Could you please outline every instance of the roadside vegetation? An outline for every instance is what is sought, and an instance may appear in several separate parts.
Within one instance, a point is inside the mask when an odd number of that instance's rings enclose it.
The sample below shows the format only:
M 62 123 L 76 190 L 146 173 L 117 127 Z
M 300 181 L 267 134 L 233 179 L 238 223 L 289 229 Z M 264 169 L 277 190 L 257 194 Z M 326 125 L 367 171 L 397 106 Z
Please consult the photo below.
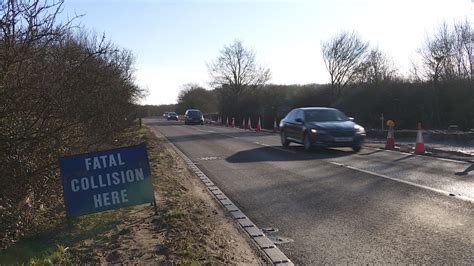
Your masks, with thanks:
M 243 118 L 252 117 L 254 125 L 261 116 L 265 127 L 272 128 L 274 119 L 280 120 L 291 108 L 307 106 L 329 106 L 338 108 L 369 128 L 380 128 L 382 113 L 385 120 L 391 119 L 395 121 L 397 128 L 415 129 L 418 122 L 422 122 L 425 128 L 434 129 L 445 129 L 452 125 L 457 125 L 461 130 L 474 129 L 474 78 L 471 43 L 471 34 L 473 30 L 467 20 L 450 23 L 443 23 L 432 33 L 428 35 L 412 59 L 413 64 L 408 73 L 402 74 L 387 52 L 372 46 L 354 31 L 343 31 L 326 40 L 321 42 L 321 54 L 328 72 L 329 79 L 327 84 L 281 85 L 270 83 L 270 69 L 257 65 L 255 52 L 245 46 L 238 40 L 222 49 L 215 60 L 208 65 L 211 88 L 207 90 L 196 84 L 187 84 L 181 89 L 176 106 L 140 106 L 140 116 L 148 116 L 161 115 L 163 110 L 181 113 L 188 108 L 198 108 L 209 114 L 219 114 L 224 119 L 234 117 L 239 126 Z
M 158 214 L 154 214 L 154 207 L 148 204 L 87 215 L 73 219 L 71 225 L 62 219 L 43 224 L 37 227 L 35 232 L 30 232 L 19 241 L 4 250 L 0 251 L 0 262 L 4 264 L 22 264 L 26 263 L 34 265 L 71 264 L 154 264 L 159 263 L 180 264 L 260 264 L 264 261 L 257 256 L 237 230 L 219 208 L 204 188 L 199 186 L 199 180 L 193 176 L 179 156 L 167 146 L 166 141 L 159 138 L 147 128 L 134 125 L 117 136 L 116 143 L 123 145 L 135 145 L 139 143 L 146 143 L 150 162 Z
M 79 17 L 66 21 L 59 21 L 63 1 L 23 0 L 7 0 L 0 3 L 0 184 L 0 249 L 7 248 L 24 236 L 45 226 L 55 226 L 64 219 L 64 206 L 62 198 L 62 186 L 58 168 L 59 157 L 115 146 L 125 145 L 118 138 L 133 122 L 136 102 L 145 92 L 134 83 L 133 56 L 131 52 L 118 47 L 104 37 L 96 35 L 77 25 Z

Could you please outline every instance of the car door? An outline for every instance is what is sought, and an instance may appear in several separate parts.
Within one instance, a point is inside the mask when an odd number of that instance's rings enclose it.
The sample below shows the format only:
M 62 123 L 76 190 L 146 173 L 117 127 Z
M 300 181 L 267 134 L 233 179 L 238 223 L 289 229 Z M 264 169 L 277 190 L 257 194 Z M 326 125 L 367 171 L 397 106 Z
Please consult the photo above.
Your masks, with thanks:
M 302 110 L 298 110 L 295 117 L 294 132 L 294 138 L 299 141 L 302 142 L 303 142 L 305 128 L 304 127 L 304 111 Z
M 291 123 L 294 116 L 296 112 L 296 110 L 294 109 L 287 114 L 283 120 L 283 126 L 282 131 L 284 131 L 287 138 L 290 137 L 291 139 Z
M 295 121 L 299 118 L 301 119 L 303 115 L 303 111 L 298 109 L 293 113 L 288 122 L 288 129 L 287 136 L 293 140 L 298 141 L 300 141 L 300 135 L 299 131 L 301 130 L 302 123 L 297 121 Z

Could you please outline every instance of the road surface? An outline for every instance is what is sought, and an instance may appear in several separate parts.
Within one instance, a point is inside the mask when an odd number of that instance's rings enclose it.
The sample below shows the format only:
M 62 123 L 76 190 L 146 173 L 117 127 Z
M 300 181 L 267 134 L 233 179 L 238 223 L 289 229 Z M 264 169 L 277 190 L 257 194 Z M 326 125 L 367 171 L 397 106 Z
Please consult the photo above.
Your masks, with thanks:
M 162 120 L 148 119 L 144 121 L 171 141 L 197 165 L 260 228 L 270 227 L 279 230 L 273 235 L 289 242 L 278 246 L 295 264 L 346 263 L 377 263 L 474 264 L 474 164 L 374 149 L 364 149 L 357 154 L 348 149 L 330 149 L 306 153 L 300 145 L 292 144 L 287 148 L 281 147 L 278 135 L 245 131 L 230 128 L 209 126 L 185 126 L 180 122 L 167 122 Z

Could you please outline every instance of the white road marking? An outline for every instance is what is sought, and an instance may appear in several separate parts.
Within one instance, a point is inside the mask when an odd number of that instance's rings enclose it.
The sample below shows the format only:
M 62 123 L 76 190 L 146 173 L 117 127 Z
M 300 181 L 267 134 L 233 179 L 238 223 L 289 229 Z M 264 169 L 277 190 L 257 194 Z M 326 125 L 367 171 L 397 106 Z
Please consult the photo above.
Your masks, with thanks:
M 392 150 L 388 150 L 380 148 L 376 148 L 374 149 L 381 150 L 387 152 L 399 154 L 409 155 L 413 155 L 415 157 L 422 156 L 426 156 L 430 158 L 438 160 L 451 162 L 465 164 L 472 164 L 469 162 L 463 161 L 451 159 L 435 157 L 433 156 L 422 155 L 418 155 L 413 153 L 409 153 Z
M 277 147 L 262 143 L 257 142 L 253 142 L 249 141 L 250 142 L 259 145 L 267 147 L 281 151 L 293 154 L 296 154 L 296 152 L 289 150 Z M 237 139 L 244 139 L 244 138 L 232 136 L 233 135 L 222 134 L 224 133 L 218 133 L 224 136 L 226 136 L 230 138 Z
M 434 188 L 419 184 L 409 181 L 396 178 L 370 171 L 346 165 L 340 163 L 334 162 L 329 161 L 331 164 L 339 166 L 348 168 L 349 169 L 362 172 L 368 174 L 384 178 L 394 181 L 414 186 L 420 188 L 443 194 L 443 195 L 450 196 L 454 194 L 456 198 L 463 199 L 461 200 L 472 202 L 474 203 L 474 199 L 469 197 L 464 196 L 459 194 L 455 194 L 454 192 L 450 192 L 443 190 Z
M 452 159 L 443 158 L 433 157 L 434 158 L 438 160 L 451 162 L 465 164 L 471 164 L 470 162 L 462 161 L 460 161 Z

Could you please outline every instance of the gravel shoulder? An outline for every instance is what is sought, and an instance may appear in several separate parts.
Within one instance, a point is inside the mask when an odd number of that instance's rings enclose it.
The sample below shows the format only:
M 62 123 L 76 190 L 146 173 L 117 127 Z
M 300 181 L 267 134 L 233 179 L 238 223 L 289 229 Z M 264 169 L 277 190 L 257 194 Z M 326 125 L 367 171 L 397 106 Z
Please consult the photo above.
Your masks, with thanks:
M 224 213 L 197 178 L 187 168 L 184 162 L 168 144 L 164 139 L 149 131 L 146 137 L 151 166 L 154 177 L 155 193 L 158 209 L 158 215 L 154 215 L 153 206 L 141 206 L 130 209 L 122 222 L 116 226 L 106 239 L 82 241 L 80 246 L 75 247 L 81 262 L 101 263 L 142 264 L 161 262 L 183 264 L 261 264 L 265 262 L 248 238 L 241 233 L 233 221 L 228 217 Z

